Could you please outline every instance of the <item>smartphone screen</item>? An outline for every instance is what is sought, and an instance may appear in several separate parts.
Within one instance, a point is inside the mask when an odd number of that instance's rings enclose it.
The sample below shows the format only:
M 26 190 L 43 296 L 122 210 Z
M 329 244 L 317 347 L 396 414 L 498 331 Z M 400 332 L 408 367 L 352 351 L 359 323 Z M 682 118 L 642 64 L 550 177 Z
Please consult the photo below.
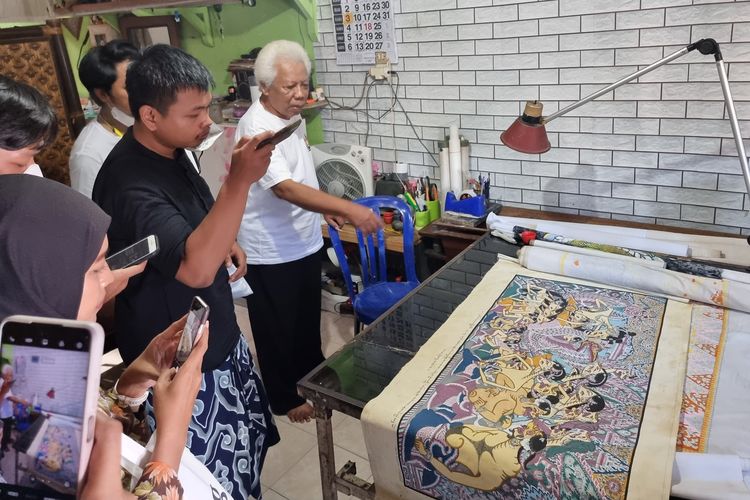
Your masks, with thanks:
M 151 235 L 125 248 L 106 258 L 107 263 L 111 270 L 122 269 L 139 263 L 155 255 L 158 251 L 158 240 L 155 235 Z
M 50 324 L 14 322 L 10 320 L 3 324 L 0 348 L 2 383 L 1 388 L 0 415 L 3 425 L 2 443 L 7 445 L 0 467 L 5 484 L 0 484 L 0 498 L 64 499 L 74 499 L 77 491 L 81 460 L 88 458 L 84 450 L 84 427 L 92 334 L 89 329 Z
M 180 366 L 186 361 L 191 352 L 201 328 L 208 318 L 209 307 L 200 297 L 195 296 L 192 301 L 184 329 L 178 345 L 175 357 L 175 365 Z

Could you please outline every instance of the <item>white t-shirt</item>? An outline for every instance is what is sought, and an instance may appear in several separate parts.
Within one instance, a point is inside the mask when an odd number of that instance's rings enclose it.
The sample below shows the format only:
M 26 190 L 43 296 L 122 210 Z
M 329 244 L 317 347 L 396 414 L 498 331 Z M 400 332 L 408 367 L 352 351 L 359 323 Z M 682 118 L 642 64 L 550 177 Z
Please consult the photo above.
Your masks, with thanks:
M 69 163 L 70 171 L 71 187 L 91 199 L 95 180 L 103 163 L 120 138 L 105 128 L 96 120 L 92 120 L 84 128 L 76 140 L 71 151 Z
M 0 400 L 0 419 L 4 419 L 8 418 L 13 417 L 13 409 L 14 403 L 9 398 L 13 396 L 12 390 L 10 388 L 1 402 Z M 0 387 L 4 383 L 0 379 Z
M 275 147 L 267 173 L 250 188 L 248 199 L 237 240 L 246 253 L 248 264 L 277 264 L 298 260 L 317 252 L 323 245 L 320 215 L 277 197 L 271 188 L 282 181 L 289 179 L 319 190 L 312 156 L 303 123 L 290 137 Z M 236 129 L 236 139 L 245 136 L 253 136 L 265 131 L 276 131 L 300 119 L 298 115 L 287 121 L 267 111 L 257 99 L 241 119 Z
M 35 163 L 31 165 L 30 165 L 24 173 L 25 174 L 39 177 L 43 177 L 43 174 L 39 165 Z

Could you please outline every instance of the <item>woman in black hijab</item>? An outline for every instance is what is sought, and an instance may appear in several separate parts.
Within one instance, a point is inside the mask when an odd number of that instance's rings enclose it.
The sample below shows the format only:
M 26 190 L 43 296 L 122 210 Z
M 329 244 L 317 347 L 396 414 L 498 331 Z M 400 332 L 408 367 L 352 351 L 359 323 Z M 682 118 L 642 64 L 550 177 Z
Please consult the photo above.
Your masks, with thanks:
M 24 314 L 71 319 L 95 320 L 96 312 L 101 305 L 106 287 L 113 279 L 104 259 L 107 245 L 106 234 L 111 218 L 91 201 L 68 188 L 54 181 L 23 175 L 6 175 L 0 177 L 0 282 L 0 321 L 11 314 Z
M 57 182 L 29 175 L 0 175 L 0 321 L 13 314 L 19 314 L 94 321 L 105 299 L 107 285 L 112 282 L 112 274 L 105 260 L 108 245 L 106 233 L 111 219 L 96 204 L 81 194 Z M 177 430 L 172 436 L 186 436 L 188 422 L 201 379 L 200 367 L 207 345 L 207 331 L 201 336 L 188 360 L 177 373 L 171 370 L 171 363 L 184 323 L 184 318 L 173 324 L 151 342 L 144 353 L 128 367 L 118 383 L 124 400 L 132 400 L 153 386 L 157 417 L 165 427 Z M 107 491 L 114 492 L 119 484 L 119 443 L 117 426 L 97 416 L 98 423 L 83 498 L 102 498 Z M 155 450 L 139 484 L 139 493 L 149 499 L 172 495 L 182 491 L 176 473 L 185 444 L 178 439 L 161 439 L 157 437 Z

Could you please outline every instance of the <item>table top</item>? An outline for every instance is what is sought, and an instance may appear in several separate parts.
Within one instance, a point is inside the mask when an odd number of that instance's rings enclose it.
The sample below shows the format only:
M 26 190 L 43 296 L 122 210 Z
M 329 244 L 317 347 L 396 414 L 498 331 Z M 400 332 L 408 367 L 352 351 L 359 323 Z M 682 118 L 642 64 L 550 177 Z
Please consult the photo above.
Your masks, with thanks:
M 394 230 L 389 226 L 384 230 L 384 234 L 387 250 L 403 253 L 403 234 Z M 358 243 L 355 226 L 348 223 L 339 231 L 339 235 L 342 241 L 350 243 Z M 324 238 L 330 238 L 328 224 L 323 223 L 321 227 Z M 421 240 L 419 232 L 414 230 L 414 246 L 418 245 Z M 376 246 L 377 246 L 377 240 L 373 238 Z
M 367 402 L 381 393 L 384 388 L 466 297 L 497 260 L 497 253 L 514 256 L 519 248 L 486 233 L 424 282 L 355 338 L 302 379 L 298 385 L 304 396 L 314 401 L 323 402 L 326 408 L 333 409 L 358 417 Z M 503 206 L 500 215 L 572 222 L 605 224 L 708 235 L 735 236 L 722 233 L 627 222 L 528 210 Z
M 327 408 L 334 409 L 358 417 L 366 403 L 379 394 L 398 372 L 416 353 L 461 303 L 497 261 L 497 254 L 515 255 L 517 247 L 487 233 L 424 282 L 350 342 L 301 380 L 298 385 L 304 396 L 314 401 L 324 401 Z

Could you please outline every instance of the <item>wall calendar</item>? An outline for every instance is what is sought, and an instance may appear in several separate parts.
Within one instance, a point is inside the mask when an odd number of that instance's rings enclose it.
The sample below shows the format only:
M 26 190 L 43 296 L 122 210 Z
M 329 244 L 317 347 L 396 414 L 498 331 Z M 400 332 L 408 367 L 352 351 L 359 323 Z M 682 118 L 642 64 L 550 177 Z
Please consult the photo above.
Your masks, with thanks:
M 334 33 L 336 40 L 336 60 L 338 65 L 349 65 L 360 64 L 373 65 L 375 61 L 375 53 L 379 51 L 386 52 L 391 62 L 395 64 L 398 60 L 396 46 L 393 11 L 393 0 L 331 0 L 331 5 L 334 24 Z

